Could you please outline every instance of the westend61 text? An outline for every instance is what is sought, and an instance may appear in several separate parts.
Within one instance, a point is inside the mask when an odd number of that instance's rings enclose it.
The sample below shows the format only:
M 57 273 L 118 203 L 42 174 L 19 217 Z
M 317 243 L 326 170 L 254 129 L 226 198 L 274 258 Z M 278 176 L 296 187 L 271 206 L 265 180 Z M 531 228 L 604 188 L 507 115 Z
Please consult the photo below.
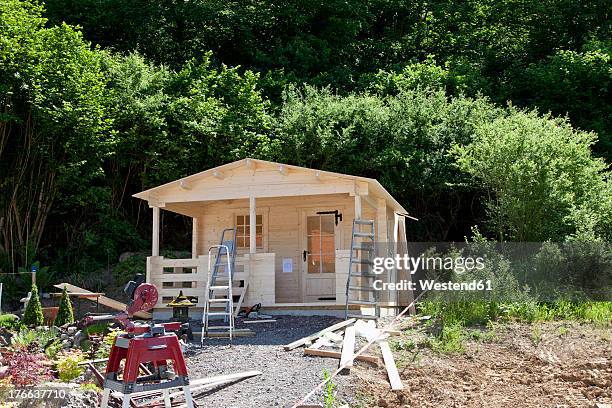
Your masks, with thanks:
M 490 280 L 476 280 L 465 282 L 438 282 L 434 280 L 419 280 L 417 283 L 409 280 L 401 280 L 397 282 L 384 282 L 381 280 L 375 280 L 372 285 L 375 290 L 408 291 L 414 291 L 418 289 L 422 291 L 492 291 L 492 285 Z

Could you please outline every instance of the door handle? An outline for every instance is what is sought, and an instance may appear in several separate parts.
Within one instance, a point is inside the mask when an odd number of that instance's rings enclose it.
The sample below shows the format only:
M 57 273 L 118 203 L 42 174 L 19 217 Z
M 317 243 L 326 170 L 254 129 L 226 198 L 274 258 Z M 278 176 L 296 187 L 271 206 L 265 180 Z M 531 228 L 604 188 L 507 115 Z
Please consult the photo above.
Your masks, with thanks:
M 303 253 L 303 261 L 306 261 L 307 259 L 307 254 L 310 252 L 306 250 L 304 250 Z

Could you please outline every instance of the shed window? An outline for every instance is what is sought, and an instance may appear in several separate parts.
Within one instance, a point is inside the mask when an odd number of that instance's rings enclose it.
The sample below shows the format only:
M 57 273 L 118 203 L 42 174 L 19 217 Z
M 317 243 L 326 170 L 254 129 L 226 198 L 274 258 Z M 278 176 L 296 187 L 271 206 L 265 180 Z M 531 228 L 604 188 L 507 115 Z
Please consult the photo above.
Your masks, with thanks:
M 250 215 L 236 215 L 236 232 L 237 248 L 250 248 Z M 256 215 L 256 248 L 263 248 L 263 215 Z

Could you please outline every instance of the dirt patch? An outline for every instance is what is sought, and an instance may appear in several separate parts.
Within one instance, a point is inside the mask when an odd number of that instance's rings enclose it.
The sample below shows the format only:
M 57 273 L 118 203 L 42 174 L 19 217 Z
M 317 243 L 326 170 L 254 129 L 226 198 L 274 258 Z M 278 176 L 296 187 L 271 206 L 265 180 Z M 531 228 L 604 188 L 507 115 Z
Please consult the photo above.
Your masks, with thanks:
M 364 397 L 363 406 L 372 407 L 545 407 L 596 407 L 595 403 L 612 404 L 612 336 L 610 328 L 597 328 L 587 325 L 556 322 L 535 325 L 514 324 L 497 327 L 495 339 L 465 341 L 465 353 L 450 355 L 435 353 L 423 344 L 423 329 L 411 330 L 399 340 L 412 346 L 408 351 L 395 346 L 395 354 L 405 389 L 398 392 L 391 392 L 383 370 L 355 370 L 354 374 L 360 378 L 357 393 Z

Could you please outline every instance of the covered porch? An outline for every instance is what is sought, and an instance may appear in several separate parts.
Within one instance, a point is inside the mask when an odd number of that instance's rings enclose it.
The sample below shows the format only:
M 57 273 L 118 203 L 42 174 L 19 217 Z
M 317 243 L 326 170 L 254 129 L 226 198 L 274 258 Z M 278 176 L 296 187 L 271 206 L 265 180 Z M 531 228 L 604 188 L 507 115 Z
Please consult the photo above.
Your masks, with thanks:
M 198 312 L 203 309 L 208 275 L 209 247 L 219 243 L 223 229 L 236 228 L 237 249 L 233 287 L 234 305 L 250 306 L 260 302 L 266 311 L 311 310 L 343 311 L 346 299 L 345 291 L 349 265 L 352 219 L 370 219 L 376 222 L 376 242 L 396 242 L 405 239 L 404 218 L 398 215 L 404 209 L 374 180 L 250 159 L 245 159 L 182 179 L 135 195 L 148 201 L 153 213 L 152 255 L 147 259 L 147 281 L 156 285 L 161 293 L 155 310 L 170 312 L 166 305 L 180 292 L 193 298 Z M 160 256 L 160 211 L 170 211 L 192 218 L 192 232 L 191 259 L 171 259 Z M 381 306 L 397 306 L 400 300 L 395 292 L 382 294 Z M 396 281 L 393 271 L 387 276 L 380 276 L 384 281 Z

